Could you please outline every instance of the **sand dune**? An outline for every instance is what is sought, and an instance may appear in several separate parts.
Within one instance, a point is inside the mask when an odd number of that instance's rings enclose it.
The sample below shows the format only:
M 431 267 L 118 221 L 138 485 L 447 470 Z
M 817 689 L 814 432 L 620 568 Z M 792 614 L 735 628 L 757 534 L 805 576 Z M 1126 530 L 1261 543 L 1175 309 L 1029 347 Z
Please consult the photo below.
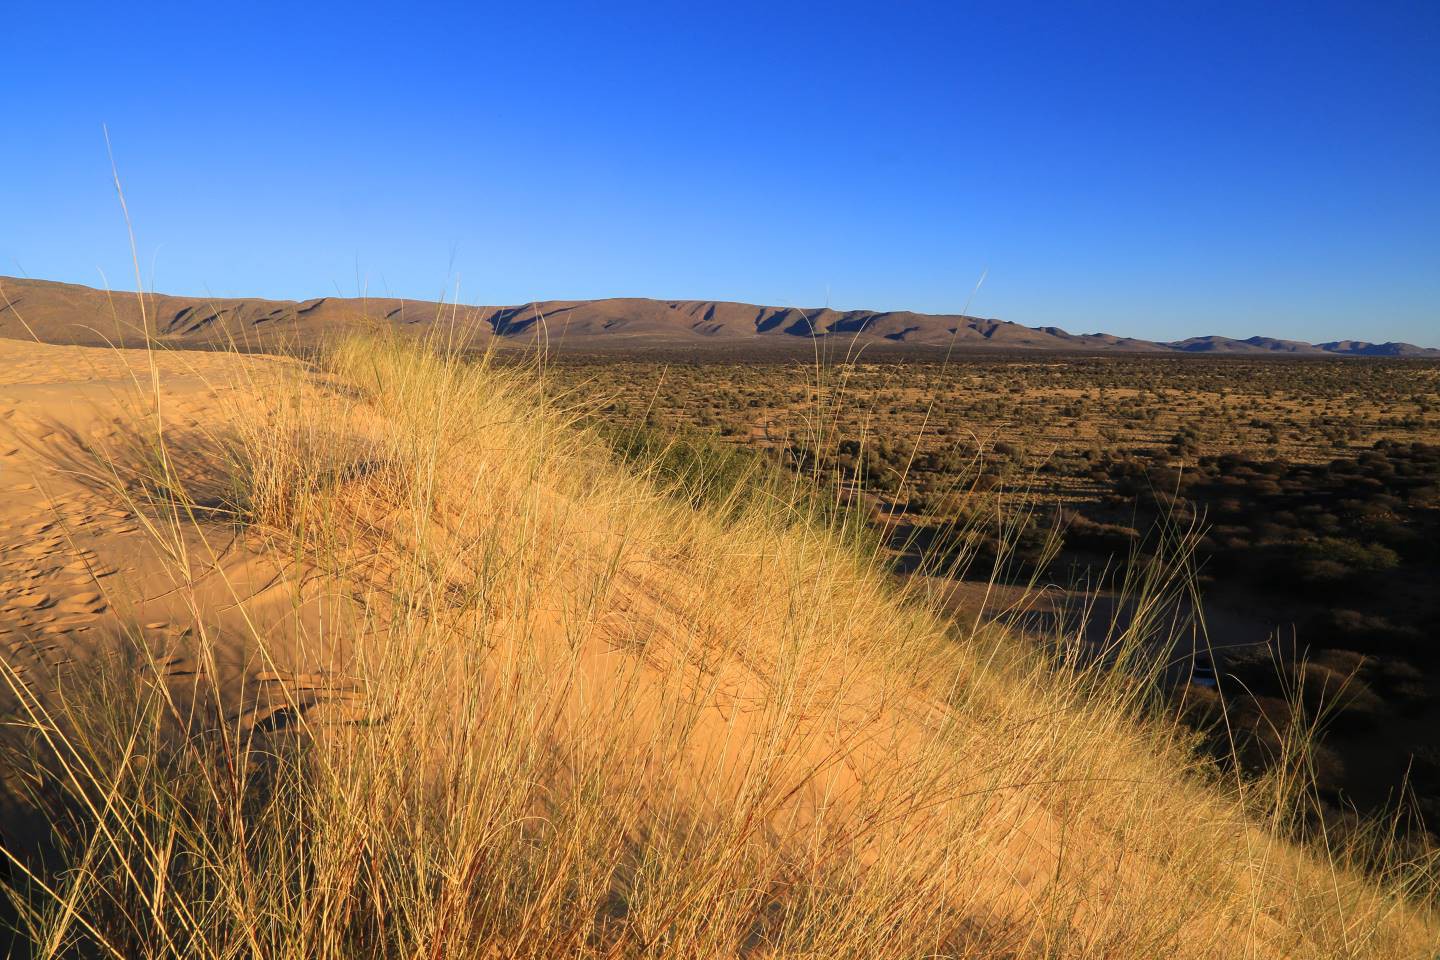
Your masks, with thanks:
M 314 676 L 336 673 L 344 663 L 345 649 L 304 642 L 318 635 L 318 612 L 296 597 L 306 574 L 220 522 L 184 526 L 179 540 L 160 530 L 161 521 L 116 498 L 113 486 L 124 481 L 107 466 L 136 456 L 137 428 L 154 424 L 157 401 L 167 431 L 178 445 L 223 426 L 236 358 L 192 354 L 155 357 L 158 390 L 152 390 L 150 358 L 146 354 L 0 341 L 0 617 L 0 643 L 21 677 L 42 678 L 61 665 L 85 662 L 117 646 L 123 637 L 141 638 L 165 677 L 182 686 L 206 671 L 220 671 L 223 685 L 237 692 L 231 706 L 242 723 L 260 722 L 287 703 L 276 695 L 284 686 L 315 688 Z M 14 698 L 0 689 L 0 710 L 14 712 Z M 197 651 L 200 633 L 208 639 L 203 659 Z M 263 657 L 254 640 L 269 638 Z
M 728 520 L 707 515 L 615 465 L 520 373 L 481 369 L 388 341 L 349 341 L 318 366 L 217 353 L 121 351 L 0 341 L 1 469 L 9 496 L 0 507 L 0 640 L 14 686 L 0 708 L 12 717 L 71 698 L 86 665 L 119 650 L 178 703 L 201 700 L 232 752 L 284 728 L 305 735 L 317 772 L 294 787 L 307 813 L 302 874 L 320 891 L 343 887 L 345 910 L 394 927 L 406 954 L 651 956 L 657 936 L 682 956 L 1428 956 L 1436 941 L 1422 909 L 1360 874 L 1292 845 L 1195 762 L 1173 727 L 1137 720 L 1121 694 L 1088 696 L 998 635 L 957 631 L 829 533 L 764 512 Z M 259 843 L 242 832 L 233 851 L 212 838 L 259 800 L 227 807 L 202 763 L 197 836 L 166 826 L 135 855 L 176 846 L 204 867 L 166 876 L 177 886 L 260 855 L 259 876 L 291 870 L 294 841 Z M 331 928 L 305 882 L 247 885 L 208 936 L 237 949 L 257 926 L 294 947 L 312 937 L 370 937 L 372 926 Z M 191 915 L 155 906 L 156 885 L 96 874 L 85 897 L 140 904 L 130 921 L 169 938 L 197 935 Z M 244 522 L 221 511 L 237 463 L 247 469 Z M 35 828 L 11 810 L 7 838 Z M 144 486 L 161 475 L 184 490 Z

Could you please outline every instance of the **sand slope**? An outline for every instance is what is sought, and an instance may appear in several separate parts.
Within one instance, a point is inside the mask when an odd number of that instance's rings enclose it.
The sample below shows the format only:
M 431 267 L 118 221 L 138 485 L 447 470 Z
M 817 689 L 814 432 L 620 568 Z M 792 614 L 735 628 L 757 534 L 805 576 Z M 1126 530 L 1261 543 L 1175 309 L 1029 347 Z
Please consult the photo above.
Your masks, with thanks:
M 486 373 L 383 345 L 354 346 L 327 372 L 280 360 L 194 352 L 160 354 L 0 341 L 0 654 L 43 703 L 59 695 L 70 664 L 133 649 L 135 668 L 184 695 L 187 687 L 219 690 L 226 723 L 245 731 L 307 717 L 378 721 L 333 726 L 338 758 L 379 752 L 391 761 L 345 801 L 399 858 L 439 857 L 440 874 L 478 898 L 445 857 L 474 843 L 479 864 L 533 856 L 561 887 L 593 867 L 577 850 L 601 849 L 657 879 L 622 883 L 643 939 L 647 894 L 668 934 L 740 954 L 753 926 L 771 924 L 781 957 L 827 942 L 832 956 L 863 936 L 870 956 L 892 939 L 953 950 L 969 936 L 1024 956 L 1339 956 L 1353 909 L 1370 918 L 1392 907 L 1353 873 L 1334 874 L 1250 821 L 1235 802 L 1187 776 L 1164 728 L 1137 727 L 1114 703 L 1090 702 L 1024 660 L 1000 670 L 978 637 L 958 638 L 826 535 L 756 517 L 730 523 L 694 510 L 608 463 L 600 447 L 536 408 L 537 394 L 514 374 Z M 211 516 L 167 526 L 164 498 L 145 500 L 105 465 L 135 463 L 158 432 L 181 471 L 220 473 L 225 433 L 287 410 L 326 463 L 339 463 L 309 536 L 338 535 L 326 577 L 278 551 L 286 542 Z M 1342 955 L 1422 955 L 1434 944 L 1427 925 L 1400 909 L 1356 936 L 1379 946 Z M 431 788 L 455 790 L 475 816 L 387 817 Z M 818 907 L 786 917 L 771 908 L 793 888 Z M 820 921 L 869 896 L 849 931 Z M 595 912 L 589 899 L 579 914 L 556 913 L 556 932 Z M 498 899 L 495 912 L 534 913 L 529 902 Z M 552 848 L 526 824 L 543 820 L 559 839 Z M 507 829 L 516 839 L 503 858 L 488 852 Z
M 182 686 L 209 671 L 237 695 L 232 706 L 256 723 L 297 704 L 284 688 L 299 692 L 302 706 L 318 702 L 343 683 L 323 676 L 340 671 L 346 651 L 318 641 L 319 611 L 302 600 L 304 572 L 271 556 L 230 524 L 201 522 L 176 537 L 161 519 L 137 510 L 114 491 L 117 480 L 104 463 L 133 457 L 136 426 L 153 418 L 152 398 L 158 395 L 166 426 L 178 443 L 227 415 L 225 394 L 232 391 L 235 358 L 198 354 L 157 356 L 158 394 L 151 380 L 151 360 L 146 354 L 0 341 L 0 637 L 5 655 L 21 675 L 44 685 L 61 666 L 131 646 L 121 638 L 140 638 L 154 660 L 147 665 Z M 14 709 L 15 697 L 0 689 L 0 712 Z M 258 657 L 255 636 L 273 638 L 264 658 Z

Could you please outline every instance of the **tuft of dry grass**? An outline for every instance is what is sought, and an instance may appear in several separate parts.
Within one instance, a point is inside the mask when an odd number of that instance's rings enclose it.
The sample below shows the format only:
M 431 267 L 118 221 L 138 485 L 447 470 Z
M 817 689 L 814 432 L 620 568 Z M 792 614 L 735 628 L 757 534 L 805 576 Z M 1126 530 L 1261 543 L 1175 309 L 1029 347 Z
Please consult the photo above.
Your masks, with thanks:
M 348 678 L 366 692 L 357 714 L 337 723 L 296 710 L 287 724 L 238 726 L 223 709 L 195 710 L 121 661 L 105 661 L 56 702 L 39 700 L 2 668 L 23 708 L 11 744 L 55 837 L 45 862 L 13 857 L 9 894 L 34 955 L 341 957 L 1433 957 L 1440 935 L 1415 864 L 1362 872 L 1346 852 L 1287 841 L 1296 785 L 1287 772 L 1254 784 L 1225 778 L 1196 754 L 1188 734 L 1144 710 L 1146 684 L 1125 671 L 1063 668 L 994 627 L 947 621 L 916 588 L 897 584 L 845 529 L 816 517 L 799 491 L 699 507 L 655 472 L 623 465 L 534 374 L 433 347 L 368 336 L 336 343 L 313 369 L 291 363 L 244 386 L 247 407 L 183 452 L 157 428 L 144 432 L 146 457 L 98 473 L 151 517 L 157 538 L 184 545 L 225 517 L 321 575 L 353 651 Z M 1136 575 L 1136 597 L 1159 608 L 1183 584 L 1155 570 Z M 1140 617 L 1116 650 L 1136 651 L 1155 618 Z M 222 495 L 196 487 L 196 457 L 211 464 Z

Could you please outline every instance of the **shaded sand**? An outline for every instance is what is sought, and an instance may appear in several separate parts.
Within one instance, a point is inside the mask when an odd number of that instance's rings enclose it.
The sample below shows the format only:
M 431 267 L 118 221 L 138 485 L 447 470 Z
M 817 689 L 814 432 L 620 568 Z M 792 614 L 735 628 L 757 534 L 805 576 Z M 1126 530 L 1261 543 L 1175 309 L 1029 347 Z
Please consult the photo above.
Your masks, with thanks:
M 984 583 L 927 577 L 928 584 L 942 607 L 964 624 L 996 624 L 1042 645 L 1081 642 L 1078 663 L 1106 656 L 1117 637 L 1133 627 L 1139 614 L 1137 601 L 1113 589 L 1087 591 L 1046 584 L 1034 586 Z M 1236 651 L 1251 651 L 1269 646 L 1278 626 L 1256 614 L 1204 598 L 1203 614 L 1195 612 L 1191 596 L 1178 596 L 1157 616 L 1155 610 L 1142 611 L 1154 621 L 1150 626 L 1157 639 L 1152 655 L 1167 683 L 1187 683 L 1197 662 L 1223 665 Z

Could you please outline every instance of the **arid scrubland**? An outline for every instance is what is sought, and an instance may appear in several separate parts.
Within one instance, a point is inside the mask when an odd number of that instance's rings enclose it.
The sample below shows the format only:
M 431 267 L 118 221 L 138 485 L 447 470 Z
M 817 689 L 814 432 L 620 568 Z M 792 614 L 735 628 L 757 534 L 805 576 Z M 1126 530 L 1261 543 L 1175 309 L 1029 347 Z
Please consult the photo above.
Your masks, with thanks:
M 1315 746 L 1317 795 L 1331 829 L 1347 829 L 1354 812 L 1383 817 L 1404 808 L 1409 826 L 1440 834 L 1440 597 L 1440 367 L 1434 360 L 1216 356 L 981 355 L 958 352 L 946 359 L 879 360 L 861 350 L 854 362 L 827 364 L 657 355 L 644 360 L 602 356 L 561 356 L 551 376 L 600 409 L 597 419 L 613 433 L 657 434 L 702 449 L 749 454 L 856 491 L 905 567 L 914 568 L 956 539 L 975 544 L 974 518 L 1000 501 L 1016 522 L 1004 535 L 981 537 L 963 580 L 999 578 L 1092 595 L 1136 553 L 1165 553 L 1160 529 L 1175 525 L 1196 530 L 1192 561 L 1220 688 L 1181 690 L 1182 709 L 1198 729 L 1210 730 L 1216 755 L 1259 769 L 1282 755 L 1294 722 L 1321 735 Z M 829 411 L 825 431 L 812 429 L 817 405 Z
M 1305 743 L 1287 743 L 1287 761 L 1243 780 L 1198 753 L 1196 737 L 1160 715 L 1145 677 L 1071 662 L 993 627 L 944 615 L 921 580 L 897 581 L 858 527 L 838 520 L 800 474 L 739 473 L 722 484 L 636 456 L 623 463 L 591 424 L 595 407 L 539 370 L 365 337 L 328 348 L 315 363 L 25 346 L 7 386 L 16 444 L 4 469 L 29 471 L 57 541 L 4 606 L 11 917 L 35 956 L 266 957 L 1432 957 L 1440 943 L 1426 864 L 1384 858 L 1373 835 L 1361 849 L 1292 840 L 1308 786 Z M 1188 581 L 1160 557 L 1129 580 L 1140 604 L 1160 607 Z M 50 603 L 88 577 L 89 621 L 57 630 Z M 112 391 L 57 396 L 88 368 L 120 363 Z M 92 531 L 96 503 L 111 503 L 125 527 Z M 37 537 L 16 517 L 11 543 Z

